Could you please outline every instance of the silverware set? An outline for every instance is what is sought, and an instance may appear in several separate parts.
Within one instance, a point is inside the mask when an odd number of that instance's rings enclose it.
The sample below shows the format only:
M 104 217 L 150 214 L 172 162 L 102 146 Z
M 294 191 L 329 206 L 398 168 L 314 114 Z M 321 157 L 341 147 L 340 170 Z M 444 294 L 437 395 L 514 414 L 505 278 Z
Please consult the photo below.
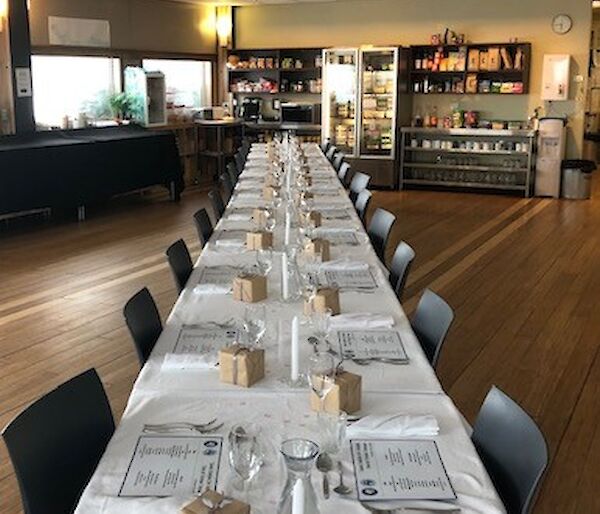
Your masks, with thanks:
M 202 434 L 206 434 L 215 432 L 224 426 L 224 423 L 217 424 L 217 418 L 215 418 L 206 423 L 196 424 L 188 422 L 175 422 L 159 424 L 145 424 L 143 427 L 143 432 L 150 433 L 169 433 L 175 431 L 193 431 Z

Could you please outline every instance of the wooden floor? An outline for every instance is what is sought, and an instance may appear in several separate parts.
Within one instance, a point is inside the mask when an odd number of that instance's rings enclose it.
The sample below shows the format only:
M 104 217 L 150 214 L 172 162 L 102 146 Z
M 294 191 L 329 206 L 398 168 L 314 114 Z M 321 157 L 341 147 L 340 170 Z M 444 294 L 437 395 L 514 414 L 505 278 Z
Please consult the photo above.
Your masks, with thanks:
M 472 421 L 489 386 L 495 383 L 519 401 L 540 424 L 548 440 L 553 461 L 534 512 L 541 513 L 600 513 L 600 359 L 598 355 L 600 328 L 600 201 L 574 202 L 451 193 L 409 191 L 376 193 L 374 203 L 398 214 L 392 247 L 402 238 L 414 246 L 417 256 L 408 285 L 405 306 L 410 312 L 424 287 L 430 287 L 445 297 L 456 311 L 456 320 L 443 351 L 438 371 L 443 385 L 467 418 Z M 116 417 L 120 416 L 139 368 L 120 311 L 127 297 L 146 284 L 157 299 L 162 314 L 166 316 L 175 299 L 174 285 L 164 260 L 164 250 L 173 241 L 182 236 L 197 256 L 199 249 L 192 222 L 192 213 L 206 202 L 202 191 L 191 191 L 178 206 L 161 196 L 124 198 L 92 213 L 86 223 L 40 221 L 0 228 L 0 422 L 2 426 L 37 396 L 68 378 L 92 366 L 97 368 L 107 389 Z M 0 513 L 20 513 L 20 499 L 5 447 L 0 447 Z

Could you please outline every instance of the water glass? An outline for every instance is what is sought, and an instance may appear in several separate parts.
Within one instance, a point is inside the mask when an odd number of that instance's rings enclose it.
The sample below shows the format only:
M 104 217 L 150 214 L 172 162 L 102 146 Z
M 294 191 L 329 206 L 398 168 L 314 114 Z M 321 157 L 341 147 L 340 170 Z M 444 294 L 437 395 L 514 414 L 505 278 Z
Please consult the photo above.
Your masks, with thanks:
M 323 451 L 331 455 L 337 455 L 341 450 L 346 437 L 347 415 L 343 410 L 336 413 L 322 412 L 319 418 L 319 431 L 321 435 L 321 447 Z
M 243 328 L 247 346 L 251 348 L 258 347 L 266 331 L 266 309 L 265 305 L 248 305 L 245 309 L 243 321 Z
M 252 425 L 234 425 L 231 430 L 228 437 L 229 445 L 229 462 L 238 480 L 238 488 L 246 495 L 249 483 L 259 471 L 264 463 L 263 456 L 263 452 L 257 436 L 258 432 L 257 428 Z
M 313 328 L 314 332 L 314 336 L 323 341 L 326 342 L 329 337 L 331 329 L 331 325 L 332 309 L 326 309 L 322 311 L 316 311 L 313 309 L 310 316 L 310 322 Z
M 273 265 L 273 253 L 271 249 L 258 249 L 256 257 L 258 266 L 262 275 L 267 276 L 272 269 Z
M 327 395 L 332 389 L 334 385 L 334 380 L 336 369 L 334 358 L 329 352 L 319 352 L 312 355 L 309 360 L 308 373 L 308 379 L 311 389 L 318 397 L 320 401 L 320 412 L 323 412 L 324 402 Z

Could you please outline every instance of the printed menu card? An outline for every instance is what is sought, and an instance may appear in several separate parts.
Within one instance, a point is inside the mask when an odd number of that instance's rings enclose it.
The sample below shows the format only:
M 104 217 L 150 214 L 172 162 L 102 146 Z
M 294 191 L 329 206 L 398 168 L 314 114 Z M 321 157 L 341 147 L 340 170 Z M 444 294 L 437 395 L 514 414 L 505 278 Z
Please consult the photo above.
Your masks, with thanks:
M 149 434 L 140 436 L 119 493 L 120 497 L 157 496 L 157 497 L 198 495 L 207 489 L 216 489 L 222 446 L 222 438 L 190 435 L 153 435 Z
M 340 355 L 345 359 L 391 359 L 403 361 L 408 361 L 408 357 L 405 350 L 399 333 L 391 330 L 353 330 L 351 331 L 338 331 L 338 338 L 340 349 Z
M 204 354 L 213 352 L 231 344 L 237 340 L 238 330 L 234 327 L 228 328 L 216 326 L 204 325 L 184 325 L 181 329 L 174 348 L 173 353 L 178 354 Z
M 323 282 L 328 286 L 332 286 L 342 288 L 369 289 L 373 289 L 377 288 L 377 284 L 373 275 L 369 269 L 359 270 L 338 270 L 332 269 L 323 272 Z
M 354 439 L 350 441 L 359 501 L 404 500 L 454 500 L 456 496 L 440 456 L 436 441 L 429 440 L 376 440 Z

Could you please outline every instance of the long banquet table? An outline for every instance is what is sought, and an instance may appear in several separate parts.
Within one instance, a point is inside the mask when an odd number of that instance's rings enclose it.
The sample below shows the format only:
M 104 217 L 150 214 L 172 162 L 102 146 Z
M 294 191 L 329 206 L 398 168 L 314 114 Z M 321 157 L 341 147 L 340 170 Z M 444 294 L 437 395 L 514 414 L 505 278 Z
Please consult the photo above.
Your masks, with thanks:
M 218 239 L 253 228 L 251 220 L 242 221 L 239 212 L 263 205 L 261 182 L 266 170 L 266 145 L 255 144 L 252 149 L 233 196 L 209 243 L 204 248 L 186 287 L 178 299 L 167 321 L 163 332 L 135 384 L 121 421 L 77 507 L 76 513 L 177 513 L 192 497 L 154 497 L 122 498 L 118 494 L 144 424 L 183 421 L 199 423 L 217 417 L 225 426 L 218 432 L 225 437 L 234 423 L 255 422 L 270 442 L 264 467 L 254 479 L 250 495 L 253 513 L 274 513 L 285 479 L 284 466 L 277 453 L 280 443 L 292 437 L 306 437 L 319 441 L 320 434 L 308 401 L 308 387 L 291 388 L 286 380 L 290 372 L 290 319 L 302 313 L 302 303 L 285 303 L 280 300 L 280 260 L 276 258 L 268 280 L 266 355 L 265 378 L 249 389 L 221 383 L 217 369 L 175 369 L 164 367 L 165 356 L 173 351 L 183 324 L 222 323 L 243 316 L 246 304 L 234 301 L 231 294 L 202 294 L 196 287 L 206 267 L 226 265 L 241 266 L 255 263 L 256 253 L 219 244 Z M 360 244 L 356 246 L 332 245 L 332 259 L 348 258 L 367 261 L 379 287 L 373 292 L 341 292 L 340 299 L 343 313 L 364 312 L 392 315 L 410 361 L 408 365 L 398 366 L 381 363 L 360 366 L 352 362 L 344 363 L 345 369 L 362 375 L 363 393 L 361 414 L 432 414 L 439 423 L 439 434 L 434 438 L 457 497 L 456 505 L 464 513 L 501 513 L 505 510 L 471 442 L 459 412 L 442 388 L 412 331 L 408 320 L 388 283 L 387 274 L 374 252 L 358 217 L 326 158 L 316 144 L 307 144 L 305 150 L 315 182 L 315 205 L 346 210 L 348 219 L 325 219 L 324 228 L 354 228 Z M 325 501 L 320 485 L 321 475 L 315 471 L 312 478 L 322 513 L 342 513 L 367 512 L 354 495 L 343 497 L 333 494 Z M 223 459 L 218 472 L 218 490 L 224 489 L 230 480 L 231 471 L 227 461 L 227 441 L 224 437 Z M 313 349 L 305 341 L 311 330 L 304 324 L 301 329 L 301 363 L 306 362 Z M 349 447 L 346 442 L 341 455 L 348 483 L 353 471 Z M 282 228 L 279 223 L 275 230 L 275 247 L 280 248 Z M 317 192 L 324 184 L 328 192 L 323 195 Z

